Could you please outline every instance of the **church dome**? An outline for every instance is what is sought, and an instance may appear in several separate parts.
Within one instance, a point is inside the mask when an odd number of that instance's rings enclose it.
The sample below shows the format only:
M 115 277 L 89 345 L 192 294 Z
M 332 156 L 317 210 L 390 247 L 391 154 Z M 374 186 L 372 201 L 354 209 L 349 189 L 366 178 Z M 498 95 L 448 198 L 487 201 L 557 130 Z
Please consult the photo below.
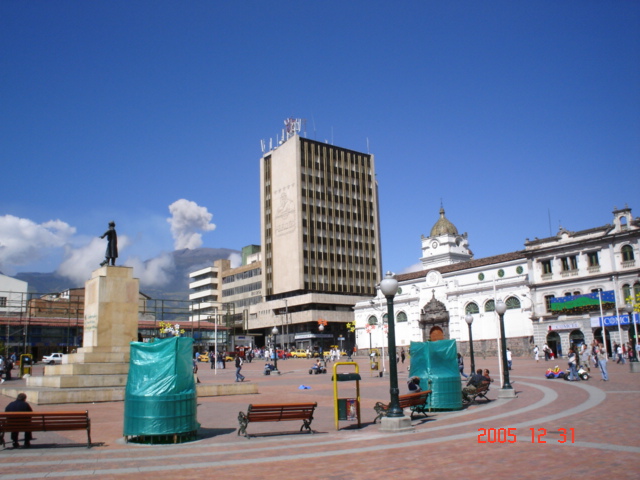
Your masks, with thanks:
M 457 229 L 445 216 L 445 212 L 443 206 L 440 209 L 440 217 L 437 221 L 432 228 L 430 233 L 430 237 L 435 237 L 443 235 L 458 235 Z

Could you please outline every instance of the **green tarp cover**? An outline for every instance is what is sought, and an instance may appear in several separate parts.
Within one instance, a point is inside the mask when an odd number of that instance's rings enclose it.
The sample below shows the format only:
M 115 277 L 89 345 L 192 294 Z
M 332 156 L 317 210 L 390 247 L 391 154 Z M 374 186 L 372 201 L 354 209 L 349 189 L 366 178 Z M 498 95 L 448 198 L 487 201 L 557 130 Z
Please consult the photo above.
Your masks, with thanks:
M 410 377 L 416 376 L 420 378 L 420 385 L 423 390 L 431 389 L 432 393 L 428 396 L 428 404 L 430 409 L 439 410 L 458 410 L 462 408 L 461 383 L 457 362 L 457 348 L 455 340 L 441 340 L 433 342 L 411 342 L 410 347 L 411 360 L 410 371 Z
M 192 350 L 193 338 L 173 337 L 164 339 L 157 339 L 152 343 L 130 342 L 130 365 L 125 393 L 124 436 L 145 435 L 166 435 L 193 432 L 199 428 L 196 416 L 197 395 L 193 371 Z

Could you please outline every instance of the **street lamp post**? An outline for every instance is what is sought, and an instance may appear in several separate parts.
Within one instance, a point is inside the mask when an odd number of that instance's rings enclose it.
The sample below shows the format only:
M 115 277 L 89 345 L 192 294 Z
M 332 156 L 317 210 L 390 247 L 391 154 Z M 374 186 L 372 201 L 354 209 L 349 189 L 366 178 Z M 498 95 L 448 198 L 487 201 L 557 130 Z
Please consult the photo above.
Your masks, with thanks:
M 388 320 L 388 350 L 390 357 L 395 354 L 396 347 L 395 342 L 395 332 L 394 309 L 393 303 L 394 297 L 398 290 L 398 282 L 390 272 L 388 272 L 380 284 L 380 289 L 387 300 Z M 390 370 L 390 402 L 387 417 L 404 417 L 403 411 L 400 407 L 399 402 L 399 394 L 397 370 L 397 363 L 390 360 L 389 364 Z
M 278 373 L 277 363 L 278 359 L 277 344 L 277 338 L 278 330 L 276 326 L 274 326 L 272 330 L 272 333 L 274 337 L 274 371 Z
M 635 348 L 636 343 L 638 342 L 638 338 L 637 325 L 634 320 L 634 309 L 633 305 L 629 304 L 627 304 L 623 307 L 623 311 L 625 311 L 629 316 L 629 321 L 633 324 L 634 330 L 634 338 L 633 347 Z
M 499 397 L 513 397 L 516 395 L 510 383 L 506 349 L 506 339 L 504 323 L 504 314 L 507 308 L 505 303 L 499 300 L 494 307 L 499 316 L 500 330 L 501 352 L 503 372 L 503 386 L 499 393 Z
M 475 374 L 475 363 L 473 346 L 472 329 L 473 317 L 470 313 L 465 316 L 465 322 L 467 323 L 469 332 L 470 355 L 471 367 L 471 375 Z

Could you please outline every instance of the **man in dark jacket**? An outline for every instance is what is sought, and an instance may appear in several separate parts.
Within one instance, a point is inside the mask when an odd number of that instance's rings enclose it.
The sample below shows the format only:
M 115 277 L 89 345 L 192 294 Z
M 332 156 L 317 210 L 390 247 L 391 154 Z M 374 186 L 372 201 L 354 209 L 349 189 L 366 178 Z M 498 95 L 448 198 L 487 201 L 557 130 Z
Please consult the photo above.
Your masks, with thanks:
M 15 401 L 9 403 L 5 409 L 5 412 L 31 412 L 32 410 L 31 406 L 25 401 L 27 397 L 25 393 L 20 393 Z M 32 440 L 32 436 L 31 432 L 24 432 L 24 447 L 26 448 L 30 447 L 30 441 Z M 19 436 L 19 432 L 11 432 L 11 437 L 13 444 L 13 448 L 19 448 L 18 438 Z

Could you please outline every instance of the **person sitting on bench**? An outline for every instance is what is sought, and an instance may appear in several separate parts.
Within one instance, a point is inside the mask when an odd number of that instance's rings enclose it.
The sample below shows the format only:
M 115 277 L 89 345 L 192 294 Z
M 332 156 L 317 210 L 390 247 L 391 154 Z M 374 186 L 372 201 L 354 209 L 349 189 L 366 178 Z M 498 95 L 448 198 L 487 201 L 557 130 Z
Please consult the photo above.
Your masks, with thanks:
M 420 382 L 420 378 L 416 376 L 409 378 L 408 382 L 408 389 L 410 393 L 414 393 L 419 392 L 421 391 Z
M 468 395 L 475 393 L 478 387 L 484 383 L 490 383 L 490 379 L 486 378 L 483 373 L 482 369 L 478 369 L 475 374 L 472 375 L 467 384 L 467 386 L 462 389 L 462 395 L 465 400 L 469 400 Z
M 24 393 L 19 393 L 16 400 L 8 404 L 6 408 L 5 407 L 5 412 L 32 412 L 32 408 L 26 401 L 27 395 Z M 32 432 L 24 432 L 24 448 L 28 448 L 31 446 L 30 443 L 32 439 Z M 19 432 L 11 432 L 11 437 L 13 444 L 13 448 L 19 448 L 19 444 L 18 440 L 19 436 Z

